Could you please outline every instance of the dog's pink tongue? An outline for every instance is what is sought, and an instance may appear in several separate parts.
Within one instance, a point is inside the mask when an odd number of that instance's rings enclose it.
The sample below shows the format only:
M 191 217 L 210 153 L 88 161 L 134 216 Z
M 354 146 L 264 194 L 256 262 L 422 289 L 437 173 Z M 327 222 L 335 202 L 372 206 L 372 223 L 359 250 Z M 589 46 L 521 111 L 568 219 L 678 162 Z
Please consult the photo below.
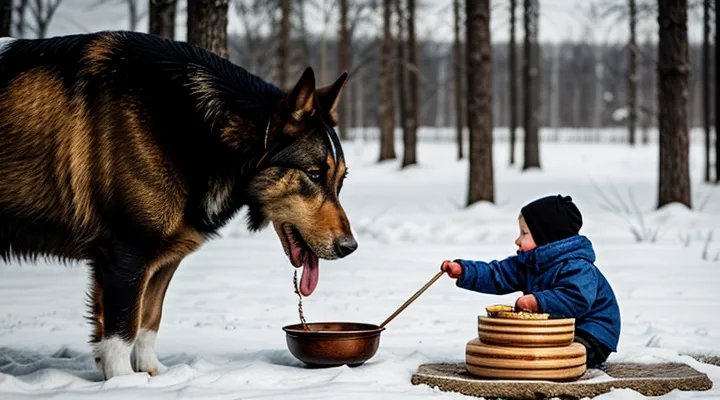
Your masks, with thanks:
M 301 266 L 303 261 L 302 256 L 302 249 L 298 246 L 291 239 L 290 244 L 290 254 L 292 262 L 292 263 L 295 267 L 299 267 Z
M 319 276 L 319 272 L 318 257 L 312 251 L 308 251 L 305 255 L 303 272 L 301 277 L 300 290 L 302 295 L 306 297 L 312 294 L 318 284 Z

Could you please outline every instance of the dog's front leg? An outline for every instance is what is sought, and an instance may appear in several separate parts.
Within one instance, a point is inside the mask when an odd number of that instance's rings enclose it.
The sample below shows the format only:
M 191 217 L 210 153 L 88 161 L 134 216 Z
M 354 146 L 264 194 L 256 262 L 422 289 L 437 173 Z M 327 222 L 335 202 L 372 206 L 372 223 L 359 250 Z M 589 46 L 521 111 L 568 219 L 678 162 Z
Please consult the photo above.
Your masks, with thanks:
M 150 277 L 144 290 L 142 314 L 142 318 L 138 335 L 135 342 L 134 353 L 134 369 L 138 372 L 148 372 L 152 377 L 156 375 L 165 368 L 157 359 L 155 349 L 155 343 L 160 324 L 164 299 L 166 293 L 170 282 L 180 262 L 178 260 L 160 268 Z
M 109 379 L 116 376 L 133 374 L 130 357 L 139 327 L 141 306 L 140 307 L 141 293 L 145 280 L 146 269 L 144 265 L 126 252 L 118 252 L 114 258 L 114 262 L 103 266 L 102 275 L 103 338 L 94 344 L 94 355 L 96 363 L 104 378 Z

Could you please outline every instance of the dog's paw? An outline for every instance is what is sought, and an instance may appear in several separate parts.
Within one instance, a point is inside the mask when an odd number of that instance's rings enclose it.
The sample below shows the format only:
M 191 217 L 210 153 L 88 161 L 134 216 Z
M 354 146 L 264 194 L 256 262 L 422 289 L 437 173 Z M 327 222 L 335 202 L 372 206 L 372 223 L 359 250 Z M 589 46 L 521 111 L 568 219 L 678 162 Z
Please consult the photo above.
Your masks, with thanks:
M 133 361 L 133 368 L 135 372 L 145 372 L 152 376 L 155 376 L 163 372 L 168 368 L 159 362 L 153 349 L 141 348 L 136 347 L 134 352 Z
M 156 332 L 151 330 L 140 329 L 134 345 L 133 356 L 133 367 L 136 372 L 145 372 L 152 376 L 155 376 L 167 369 L 157 359 L 155 351 Z
M 134 373 L 130 361 L 130 357 L 133 345 L 118 337 L 113 337 L 105 338 L 94 345 L 94 354 L 96 365 L 102 374 L 104 379 L 107 380 L 117 376 L 130 375 Z

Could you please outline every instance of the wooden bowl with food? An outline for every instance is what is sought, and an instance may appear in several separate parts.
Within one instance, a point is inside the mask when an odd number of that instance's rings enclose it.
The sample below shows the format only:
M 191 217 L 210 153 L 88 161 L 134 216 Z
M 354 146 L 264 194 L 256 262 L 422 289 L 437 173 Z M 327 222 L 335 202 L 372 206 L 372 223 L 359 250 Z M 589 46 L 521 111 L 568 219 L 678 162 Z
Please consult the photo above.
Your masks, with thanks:
M 560 318 L 554 319 L 546 313 L 515 312 L 512 306 L 502 305 L 494 305 L 486 308 L 487 316 L 478 316 L 478 339 L 484 343 L 494 345 L 516 347 L 559 347 L 571 345 L 574 341 L 575 329 L 575 318 Z

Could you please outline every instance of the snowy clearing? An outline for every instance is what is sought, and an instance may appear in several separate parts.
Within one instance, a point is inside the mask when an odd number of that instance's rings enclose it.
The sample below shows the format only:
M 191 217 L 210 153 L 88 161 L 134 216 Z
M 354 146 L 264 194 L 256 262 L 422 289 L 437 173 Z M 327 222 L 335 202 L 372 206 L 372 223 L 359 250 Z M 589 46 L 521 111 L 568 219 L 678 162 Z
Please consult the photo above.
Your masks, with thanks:
M 720 186 L 702 184 L 703 154 L 699 141 L 692 141 L 690 160 L 694 211 L 675 204 L 656 211 L 657 144 L 631 149 L 624 144 L 541 143 L 542 171 L 521 172 L 518 167 L 509 168 L 507 142 L 495 145 L 496 204 L 479 204 L 465 210 L 467 162 L 456 162 L 454 144 L 421 142 L 417 153 L 420 165 L 401 171 L 397 160 L 377 165 L 377 142 L 359 142 L 344 144 L 350 174 L 340 198 L 358 238 L 359 249 L 345 260 L 320 263 L 320 282 L 314 294 L 303 302 L 307 322 L 337 320 L 379 324 L 436 273 L 442 259 L 461 258 L 492 259 L 514 254 L 519 207 L 538 196 L 560 193 L 571 195 L 583 212 L 585 233 L 595 245 L 599 266 L 613 286 L 621 307 L 623 329 L 618 353 L 611 355 L 610 361 L 658 362 L 681 361 L 707 374 L 715 382 L 712 391 L 697 393 L 672 392 L 663 399 L 720 398 L 720 367 L 701 363 L 684 354 L 720 355 L 720 319 L 716 318 L 720 295 Z M 169 369 L 155 378 L 142 373 L 102 382 L 94 364 L 88 342 L 90 328 L 84 319 L 87 272 L 81 265 L 63 266 L 53 262 L 0 265 L 0 399 L 52 396 L 56 398 L 126 398 L 250 398 L 271 397 L 298 399 L 338 396 L 345 398 L 464 398 L 410 383 L 410 376 L 422 362 L 463 362 L 465 343 L 476 335 L 476 318 L 488 304 L 513 302 L 519 295 L 491 296 L 460 290 L 445 276 L 388 325 L 376 356 L 359 368 L 307 369 L 288 352 L 282 326 L 299 322 L 290 265 L 272 228 L 251 236 L 245 229 L 240 215 L 223 232 L 223 237 L 207 244 L 183 262 L 169 288 L 157 344 L 158 358 Z M 616 390 L 598 399 L 635 399 L 644 397 L 629 390 Z

